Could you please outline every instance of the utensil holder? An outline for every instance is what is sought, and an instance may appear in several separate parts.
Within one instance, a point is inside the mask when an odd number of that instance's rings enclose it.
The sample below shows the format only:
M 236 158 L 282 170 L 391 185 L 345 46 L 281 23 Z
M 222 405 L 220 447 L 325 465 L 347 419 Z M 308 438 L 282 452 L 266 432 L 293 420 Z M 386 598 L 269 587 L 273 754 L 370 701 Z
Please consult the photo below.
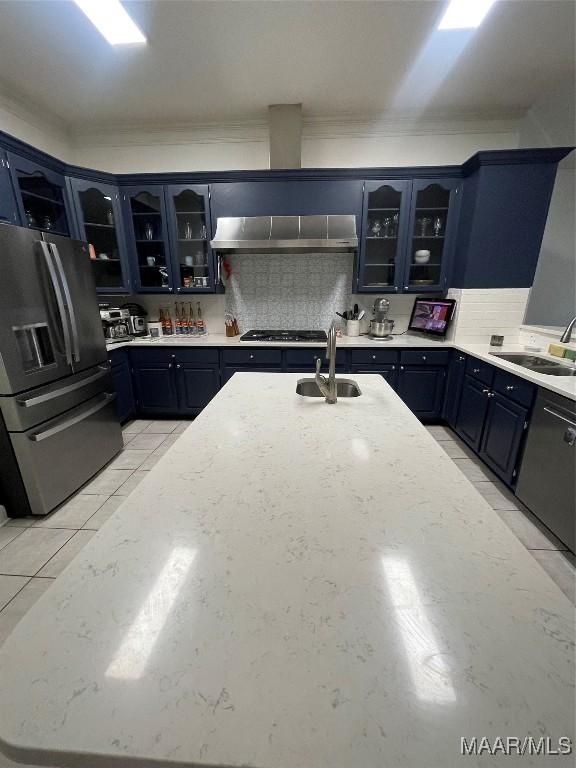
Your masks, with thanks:
M 346 334 L 350 337 L 358 337 L 360 334 L 360 320 L 347 320 L 346 327 Z

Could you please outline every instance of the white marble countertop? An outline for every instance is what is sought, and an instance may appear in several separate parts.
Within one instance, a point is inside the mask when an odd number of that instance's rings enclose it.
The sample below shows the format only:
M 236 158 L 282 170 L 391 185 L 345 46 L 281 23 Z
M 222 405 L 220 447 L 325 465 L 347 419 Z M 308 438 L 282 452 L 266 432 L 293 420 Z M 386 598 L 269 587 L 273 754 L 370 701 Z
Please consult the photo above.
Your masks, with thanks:
M 352 337 L 344 336 L 338 339 L 338 346 L 344 348 L 428 348 L 432 347 L 443 348 L 455 348 L 465 353 L 473 355 L 526 380 L 576 401 L 576 377 L 558 377 L 538 373 L 498 358 L 494 354 L 521 352 L 527 354 L 536 354 L 557 363 L 559 359 L 544 352 L 528 353 L 523 345 L 510 345 L 500 348 L 494 348 L 486 344 L 470 344 L 423 337 L 413 334 L 397 334 L 392 339 L 379 341 L 368 336 Z M 273 347 L 277 348 L 292 347 L 324 347 L 326 344 L 313 344 L 270 342 L 240 342 L 239 337 L 229 338 L 222 334 L 213 334 L 203 337 L 163 337 L 159 340 L 152 340 L 148 338 L 135 339 L 134 341 L 107 345 L 108 351 L 126 346 L 139 347 L 162 346 L 203 347 Z M 571 365 L 569 361 L 563 360 L 564 364 Z
M 94 768 L 240 766 L 254 768 L 403 768 L 510 765 L 510 757 L 460 757 L 460 737 L 574 736 L 573 606 L 382 378 L 376 375 L 355 375 L 363 396 L 330 405 L 294 394 L 299 374 L 236 374 L 17 626 L 0 651 L 0 747 L 12 758 L 37 764 Z M 542 757 L 524 757 L 522 766 L 549 764 Z M 572 758 L 555 757 L 550 765 L 572 766 Z

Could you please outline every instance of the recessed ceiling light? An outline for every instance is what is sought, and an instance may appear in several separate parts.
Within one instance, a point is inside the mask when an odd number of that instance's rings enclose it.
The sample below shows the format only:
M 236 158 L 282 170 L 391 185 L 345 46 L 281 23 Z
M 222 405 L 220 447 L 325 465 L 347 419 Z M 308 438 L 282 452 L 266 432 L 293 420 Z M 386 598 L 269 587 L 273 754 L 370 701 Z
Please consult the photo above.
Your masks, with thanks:
M 108 42 L 112 45 L 146 43 L 146 38 L 118 0 L 74 0 L 77 5 L 85 14 Z
M 451 0 L 438 26 L 438 30 L 457 29 L 466 29 L 478 27 L 481 23 L 496 0 Z

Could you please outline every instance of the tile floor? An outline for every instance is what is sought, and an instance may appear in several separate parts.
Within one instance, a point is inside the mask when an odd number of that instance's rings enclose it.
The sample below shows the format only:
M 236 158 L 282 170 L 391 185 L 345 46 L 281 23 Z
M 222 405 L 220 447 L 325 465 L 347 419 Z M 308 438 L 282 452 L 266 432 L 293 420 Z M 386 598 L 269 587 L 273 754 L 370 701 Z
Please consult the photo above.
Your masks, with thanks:
M 191 421 L 135 420 L 123 427 L 124 450 L 74 496 L 47 517 L 9 519 L 0 529 L 0 645 L 19 620 L 112 514 L 186 428 L 190 425 Z
M 107 467 L 61 507 L 45 518 L 12 519 L 0 528 L 0 645 L 18 621 L 111 515 L 191 422 L 135 420 L 123 428 L 125 448 Z M 430 425 L 429 431 L 464 474 L 470 479 L 492 507 L 562 590 L 574 603 L 576 590 L 576 558 L 522 505 L 447 427 Z

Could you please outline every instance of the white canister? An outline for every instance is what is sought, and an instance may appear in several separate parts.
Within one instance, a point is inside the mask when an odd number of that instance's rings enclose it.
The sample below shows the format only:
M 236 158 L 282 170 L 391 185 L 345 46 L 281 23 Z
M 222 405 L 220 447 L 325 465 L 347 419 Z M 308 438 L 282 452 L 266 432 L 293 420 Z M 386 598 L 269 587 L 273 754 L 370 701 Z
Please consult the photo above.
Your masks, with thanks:
M 417 264 L 425 264 L 429 262 L 431 254 L 429 250 L 425 249 L 421 249 L 416 251 L 414 255 L 414 262 Z
M 349 337 L 358 337 L 360 334 L 360 320 L 347 320 L 346 327 L 346 332 Z
M 148 322 L 148 329 L 151 339 L 159 339 L 162 335 L 162 323 L 158 322 Z

